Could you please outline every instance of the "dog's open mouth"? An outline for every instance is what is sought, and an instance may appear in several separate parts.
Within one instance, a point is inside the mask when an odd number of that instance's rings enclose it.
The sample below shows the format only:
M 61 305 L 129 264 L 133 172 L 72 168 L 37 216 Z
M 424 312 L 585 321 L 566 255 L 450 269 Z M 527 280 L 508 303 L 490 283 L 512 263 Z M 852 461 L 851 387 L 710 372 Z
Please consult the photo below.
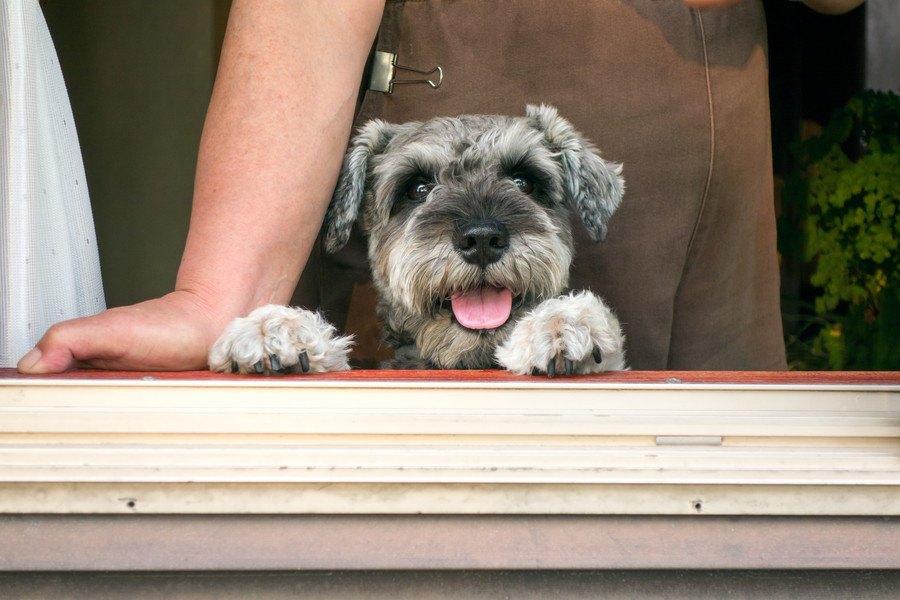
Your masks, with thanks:
M 503 325 L 510 318 L 513 298 L 510 289 L 485 286 L 463 293 L 454 293 L 451 297 L 451 308 L 456 321 L 462 326 L 469 329 L 480 330 L 494 329 Z

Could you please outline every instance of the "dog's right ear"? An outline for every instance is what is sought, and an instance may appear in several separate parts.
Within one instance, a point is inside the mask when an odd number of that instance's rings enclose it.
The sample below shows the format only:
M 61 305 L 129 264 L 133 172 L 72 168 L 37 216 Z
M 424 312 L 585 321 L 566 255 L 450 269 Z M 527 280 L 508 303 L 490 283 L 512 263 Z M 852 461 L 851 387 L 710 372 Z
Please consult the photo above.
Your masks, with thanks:
M 353 225 L 358 217 L 360 207 L 366 192 L 366 186 L 371 159 L 384 150 L 396 131 L 396 127 L 378 118 L 366 123 L 352 141 L 345 156 L 337 184 L 323 223 L 325 246 L 327 252 L 334 253 L 341 249 L 349 240 Z

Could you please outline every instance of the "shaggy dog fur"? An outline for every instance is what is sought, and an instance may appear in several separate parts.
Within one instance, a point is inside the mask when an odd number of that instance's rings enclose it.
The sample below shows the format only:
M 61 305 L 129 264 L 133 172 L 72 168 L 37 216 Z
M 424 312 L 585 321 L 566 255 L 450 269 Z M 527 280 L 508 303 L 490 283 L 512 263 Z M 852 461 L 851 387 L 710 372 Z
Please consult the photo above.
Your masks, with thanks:
M 357 221 L 367 237 L 369 260 L 387 343 L 395 349 L 395 357 L 385 368 L 480 369 L 500 366 L 516 373 L 583 373 L 625 368 L 623 335 L 617 319 L 601 298 L 588 291 L 565 293 L 574 250 L 569 215 L 574 212 L 597 242 L 605 238 L 608 222 L 621 201 L 624 188 L 620 165 L 609 163 L 552 106 L 528 107 L 524 117 L 470 115 L 401 124 L 370 120 L 351 142 L 324 225 L 325 248 L 333 253 L 346 244 Z M 232 322 L 210 351 L 209 364 L 213 371 L 249 373 L 320 372 L 347 369 L 351 339 L 342 336 L 319 315 L 308 310 L 271 305 Z

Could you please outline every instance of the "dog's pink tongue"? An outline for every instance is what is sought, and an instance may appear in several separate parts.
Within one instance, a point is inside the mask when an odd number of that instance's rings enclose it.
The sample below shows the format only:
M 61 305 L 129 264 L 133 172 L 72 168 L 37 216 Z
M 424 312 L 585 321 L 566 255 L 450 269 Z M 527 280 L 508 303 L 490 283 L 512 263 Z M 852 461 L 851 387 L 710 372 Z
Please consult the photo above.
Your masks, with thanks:
M 471 329 L 492 329 L 503 325 L 510 317 L 512 302 L 512 293 L 506 288 L 484 287 L 470 292 L 452 295 L 451 304 L 454 315 L 459 323 L 464 327 Z

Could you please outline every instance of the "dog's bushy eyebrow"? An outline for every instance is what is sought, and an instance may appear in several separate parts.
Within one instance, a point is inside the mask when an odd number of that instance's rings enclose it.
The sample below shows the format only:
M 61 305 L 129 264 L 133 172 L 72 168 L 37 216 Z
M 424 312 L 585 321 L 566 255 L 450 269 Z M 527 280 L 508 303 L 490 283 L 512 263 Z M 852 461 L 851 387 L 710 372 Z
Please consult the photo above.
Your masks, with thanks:
M 514 122 L 509 126 L 491 131 L 491 135 L 484 136 L 489 139 L 492 150 L 499 160 L 501 174 L 509 176 L 517 174 L 528 174 L 542 183 L 549 184 L 556 182 L 561 175 L 561 171 L 553 153 L 543 143 L 543 139 L 539 132 L 518 122 Z
M 543 148 L 517 148 L 513 147 L 500 155 L 499 166 L 499 175 L 509 177 L 517 175 L 526 175 L 541 187 L 545 193 L 554 201 L 561 201 L 561 188 L 560 184 L 561 170 L 558 162 L 553 159 L 552 154 Z
M 380 179 L 397 181 L 419 176 L 429 179 L 436 179 L 444 166 L 449 163 L 451 158 L 448 152 L 442 151 L 438 148 L 417 142 L 413 142 L 407 145 L 393 156 L 384 160 L 377 168 L 375 175 Z
M 410 156 L 399 162 L 394 171 L 395 180 L 407 180 L 411 178 L 422 178 L 432 180 L 436 179 L 443 165 L 435 161 L 424 158 L 420 156 Z
M 555 162 L 549 157 L 547 152 L 532 148 L 513 148 L 499 156 L 500 170 L 507 175 L 511 175 L 522 172 L 527 172 L 545 179 L 551 179 L 559 174 L 559 169 Z
M 413 142 L 378 164 L 373 171 L 374 192 L 377 198 L 381 199 L 376 204 L 376 211 L 382 220 L 387 220 L 395 209 L 395 204 L 403 201 L 403 195 L 410 184 L 420 180 L 436 182 L 446 159 L 441 152 L 435 152 L 433 146 L 429 154 L 429 148 L 425 145 Z
M 405 188 L 411 183 L 418 180 L 435 181 L 440 170 L 440 165 L 416 156 L 405 156 L 390 165 L 390 176 L 377 178 L 379 183 L 376 187 L 376 195 L 388 199 L 393 199 L 404 192 Z

